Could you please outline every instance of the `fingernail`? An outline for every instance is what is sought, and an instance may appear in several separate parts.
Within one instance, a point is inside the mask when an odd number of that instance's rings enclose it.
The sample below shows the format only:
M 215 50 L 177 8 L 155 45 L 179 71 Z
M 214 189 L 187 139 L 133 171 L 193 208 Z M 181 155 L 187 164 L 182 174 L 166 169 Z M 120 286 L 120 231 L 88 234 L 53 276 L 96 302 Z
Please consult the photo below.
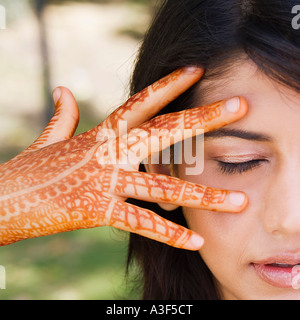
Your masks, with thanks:
M 61 90 L 58 88 L 57 88 L 53 90 L 53 96 L 54 102 L 56 105 L 61 96 Z
M 191 66 L 192 67 L 187 67 L 185 68 L 185 72 L 189 74 L 203 74 L 204 70 L 203 69 L 199 67 Z
M 201 248 L 202 247 L 204 243 L 204 239 L 200 236 L 194 233 L 194 234 L 191 235 L 189 239 L 189 244 L 191 244 L 193 249 L 197 250 Z
M 230 193 L 229 198 L 230 202 L 235 206 L 242 206 L 244 203 L 246 198 L 244 194 L 242 193 Z
M 229 112 L 234 113 L 238 112 L 240 107 L 240 101 L 239 97 L 235 97 L 235 98 L 230 99 L 226 101 L 226 107 Z

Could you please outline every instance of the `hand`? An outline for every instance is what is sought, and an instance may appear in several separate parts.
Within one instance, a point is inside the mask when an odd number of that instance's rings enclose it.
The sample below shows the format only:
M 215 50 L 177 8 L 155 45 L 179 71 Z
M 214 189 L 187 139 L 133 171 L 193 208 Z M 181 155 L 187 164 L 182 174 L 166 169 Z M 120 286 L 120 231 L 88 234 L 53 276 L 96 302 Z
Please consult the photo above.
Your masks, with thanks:
M 241 212 L 247 204 L 246 196 L 244 203 L 237 206 L 229 201 L 236 192 L 214 189 L 163 175 L 138 172 L 140 162 L 152 153 L 161 151 L 170 144 L 167 134 L 160 136 L 151 135 L 150 129 L 176 129 L 203 128 L 207 131 L 218 128 L 243 117 L 248 109 L 244 99 L 240 98 L 240 107 L 238 111 L 232 112 L 226 108 L 226 101 L 177 113 L 163 115 L 152 119 L 156 113 L 198 81 L 203 73 L 200 69 L 188 68 L 179 70 L 164 78 L 134 96 L 107 118 L 103 123 L 87 132 L 72 138 L 78 122 L 78 109 L 74 98 L 66 88 L 60 87 L 55 93 L 61 92 L 60 98 L 56 102 L 56 111 L 48 126 L 34 144 L 16 157 L 0 166 L 0 245 L 7 245 L 21 240 L 80 229 L 104 226 L 110 226 L 139 234 L 175 247 L 197 251 L 203 244 L 203 238 L 192 231 L 171 222 L 150 211 L 124 202 L 129 197 L 143 200 L 218 211 Z M 178 135 L 173 143 L 183 140 L 182 136 Z M 149 153 L 147 142 L 151 141 L 151 152 Z M 121 120 L 127 125 L 121 127 Z

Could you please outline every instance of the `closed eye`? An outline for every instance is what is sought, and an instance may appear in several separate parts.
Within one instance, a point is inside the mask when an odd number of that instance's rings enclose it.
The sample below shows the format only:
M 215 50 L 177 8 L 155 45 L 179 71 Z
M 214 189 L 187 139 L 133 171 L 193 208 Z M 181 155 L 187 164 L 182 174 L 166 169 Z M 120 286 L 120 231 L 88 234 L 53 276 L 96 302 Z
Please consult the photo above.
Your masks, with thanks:
M 269 160 L 263 159 L 256 159 L 251 161 L 243 162 L 239 162 L 233 163 L 229 162 L 217 161 L 218 163 L 219 168 L 223 174 L 242 174 L 242 173 L 250 171 L 260 166 L 263 162 L 267 162 Z

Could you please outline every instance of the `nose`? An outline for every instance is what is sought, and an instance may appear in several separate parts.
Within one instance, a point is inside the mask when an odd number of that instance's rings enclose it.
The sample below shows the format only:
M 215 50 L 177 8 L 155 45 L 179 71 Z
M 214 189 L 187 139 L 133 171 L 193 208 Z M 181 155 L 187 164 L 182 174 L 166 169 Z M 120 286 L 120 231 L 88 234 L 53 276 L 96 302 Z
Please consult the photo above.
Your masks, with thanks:
M 276 235 L 300 234 L 300 160 L 298 164 L 289 164 L 271 179 L 271 183 L 266 194 L 266 198 L 264 199 L 263 222 L 264 229 L 269 233 Z

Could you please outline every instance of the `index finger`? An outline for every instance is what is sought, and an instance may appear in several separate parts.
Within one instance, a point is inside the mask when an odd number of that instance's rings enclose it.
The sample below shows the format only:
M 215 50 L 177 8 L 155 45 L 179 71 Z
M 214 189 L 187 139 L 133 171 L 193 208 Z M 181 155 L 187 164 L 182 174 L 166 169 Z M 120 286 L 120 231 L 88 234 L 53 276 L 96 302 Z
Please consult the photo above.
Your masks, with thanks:
M 120 135 L 124 134 L 129 130 L 140 125 L 150 119 L 173 100 L 174 100 L 200 80 L 204 72 L 203 68 L 189 67 L 177 70 L 146 88 L 132 97 L 124 104 L 111 114 L 107 119 L 94 129 L 95 130 L 99 131 L 98 142 L 101 137 L 101 130 L 108 129 L 114 134 Z M 126 128 L 119 128 L 120 121 L 126 121 Z

